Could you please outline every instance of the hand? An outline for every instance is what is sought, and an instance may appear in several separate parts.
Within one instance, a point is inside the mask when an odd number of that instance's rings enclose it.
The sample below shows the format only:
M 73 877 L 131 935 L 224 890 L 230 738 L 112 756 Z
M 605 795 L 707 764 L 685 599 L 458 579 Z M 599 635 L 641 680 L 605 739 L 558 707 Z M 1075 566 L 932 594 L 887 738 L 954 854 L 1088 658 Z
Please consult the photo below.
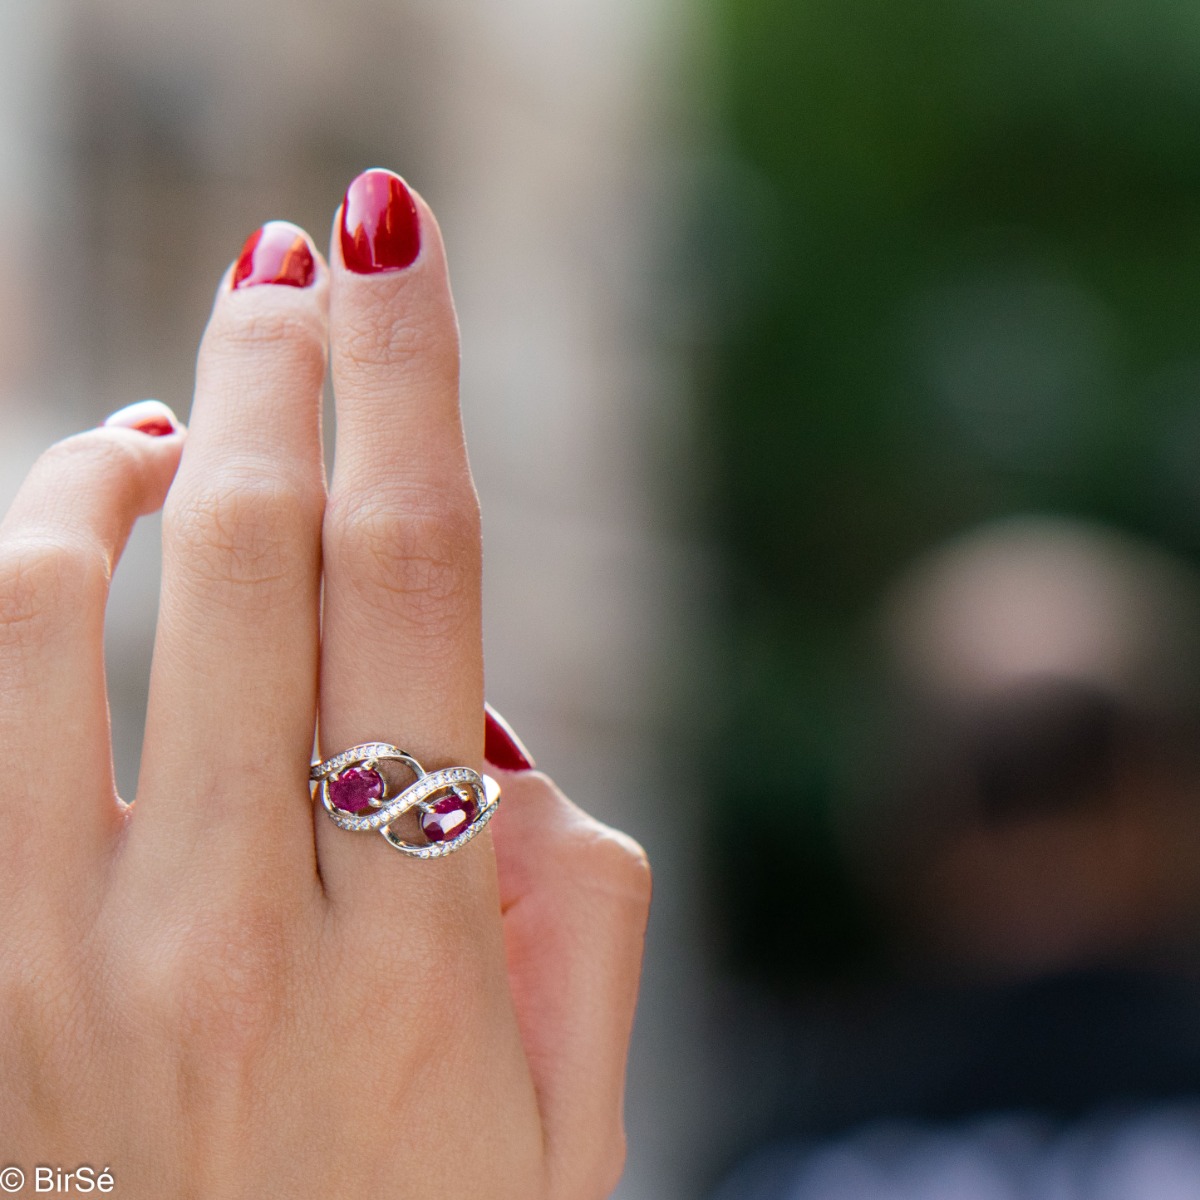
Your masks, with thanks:
M 34 467 L 0 530 L 0 756 L 7 765 L 0 850 L 0 1160 L 32 1166 L 110 1168 L 118 1197 L 411 1197 L 567 1200 L 602 1197 L 614 1187 L 624 1155 L 620 1099 L 650 887 L 645 859 L 638 846 L 575 809 L 489 717 L 489 770 L 504 788 L 498 816 L 476 840 L 445 858 L 417 862 L 373 836 L 340 830 L 310 798 L 308 774 L 316 723 L 322 756 L 374 739 L 406 747 L 427 768 L 481 764 L 484 736 L 479 517 L 458 415 L 458 339 L 440 235 L 430 210 L 395 177 L 376 170 L 354 180 L 338 217 L 328 266 L 301 230 L 275 222 L 256 235 L 220 285 L 199 355 L 195 400 L 186 434 L 162 405 L 140 405 L 51 448 Z M 135 519 L 165 503 L 163 581 L 137 801 L 126 807 L 115 794 L 101 651 L 107 583 Z M 337 406 L 337 464 L 327 496 L 318 417 L 329 346 Z

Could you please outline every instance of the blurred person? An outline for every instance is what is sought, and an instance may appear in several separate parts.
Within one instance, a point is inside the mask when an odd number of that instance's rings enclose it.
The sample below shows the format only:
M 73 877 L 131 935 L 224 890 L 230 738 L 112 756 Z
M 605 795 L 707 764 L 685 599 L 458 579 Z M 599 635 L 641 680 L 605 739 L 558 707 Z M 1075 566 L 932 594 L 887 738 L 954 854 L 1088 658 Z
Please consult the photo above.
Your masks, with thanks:
M 879 802 L 848 815 L 843 833 L 859 878 L 889 929 L 893 956 L 906 965 L 897 984 L 844 1008 L 821 1040 L 797 1038 L 797 1053 L 820 1054 L 815 1085 L 824 1121 L 776 1113 L 776 1144 L 734 1173 L 717 1193 L 721 1200 L 848 1200 L 852 1197 L 1045 1200 L 1066 1196 L 1121 1200 L 1198 1194 L 1200 1175 L 1200 588 L 1193 571 L 1162 551 L 1100 527 L 1069 520 L 1022 517 L 977 530 L 925 557 L 890 588 L 882 606 L 894 731 L 880 765 Z
M 376 168 L 354 179 L 338 212 L 328 263 L 299 227 L 272 221 L 253 235 L 220 284 L 201 347 L 189 429 L 158 401 L 139 402 L 45 452 L 30 472 L 0 527 L 0 744 L 8 767 L 0 897 L 0 1187 L 39 1167 L 126 1196 L 498 1197 L 582 1200 L 608 1195 L 623 1165 L 622 1088 L 648 902 L 648 870 L 640 847 L 567 802 L 483 698 L 479 517 L 458 414 L 458 338 L 440 234 L 429 207 L 396 175 Z M 109 578 L 137 516 L 164 508 L 164 575 L 137 800 L 115 794 L 101 638 Z M 328 353 L 338 416 L 336 468 L 326 489 L 319 416 Z
M 995 978 L 1155 951 L 1174 959 L 1200 935 L 1200 583 L 1183 563 L 1133 539 L 1081 522 L 1028 518 L 998 523 L 941 549 L 920 562 L 892 590 L 885 603 L 886 646 L 895 675 L 897 800 L 866 841 L 876 849 L 866 875 L 887 882 L 890 908 L 925 950 Z

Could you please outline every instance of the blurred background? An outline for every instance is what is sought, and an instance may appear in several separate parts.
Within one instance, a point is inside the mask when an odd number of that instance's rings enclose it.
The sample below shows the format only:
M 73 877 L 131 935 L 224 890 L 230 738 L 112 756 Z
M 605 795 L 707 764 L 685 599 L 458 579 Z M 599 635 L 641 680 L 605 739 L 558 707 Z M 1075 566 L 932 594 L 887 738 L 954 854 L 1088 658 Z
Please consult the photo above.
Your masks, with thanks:
M 438 210 L 450 252 L 464 343 L 464 409 L 485 519 L 488 694 L 576 801 L 643 840 L 656 868 L 656 899 L 629 1086 L 630 1161 L 621 1200 L 1195 1196 L 1200 1179 L 1200 10 L 1179 0 L 564 0 L 212 1 L 202 6 L 126 0 L 0 0 L 0 499 L 6 501 L 41 446 L 146 395 L 187 412 L 195 350 L 220 272 L 264 219 L 293 219 L 323 241 L 346 182 L 370 164 L 400 169 Z M 113 718 L 122 793 L 134 794 L 157 589 L 157 523 L 144 522 L 118 575 L 109 618 Z

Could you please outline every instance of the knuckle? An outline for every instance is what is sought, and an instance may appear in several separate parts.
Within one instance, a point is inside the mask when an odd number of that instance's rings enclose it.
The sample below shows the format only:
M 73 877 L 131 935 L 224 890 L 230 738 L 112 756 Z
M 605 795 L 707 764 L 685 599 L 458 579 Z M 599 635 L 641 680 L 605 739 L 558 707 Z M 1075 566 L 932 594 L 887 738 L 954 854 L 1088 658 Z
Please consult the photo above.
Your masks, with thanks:
M 141 971 L 142 980 L 152 980 L 153 1002 L 167 1028 L 174 1028 L 183 1044 L 200 1045 L 220 1060 L 236 1061 L 266 1048 L 286 1011 L 291 952 L 286 925 L 279 914 L 247 903 L 234 910 L 214 912 L 176 933 L 167 946 L 158 945 L 155 969 Z
M 281 298 L 256 295 L 254 311 L 232 311 L 227 307 L 221 308 L 210 325 L 205 346 L 206 353 L 220 356 L 223 351 L 258 350 L 264 348 L 281 347 L 290 355 L 298 354 L 318 359 L 323 366 L 325 358 L 325 339 L 321 321 L 310 309 L 289 303 L 294 297 L 282 297 L 283 303 L 267 304 L 268 300 Z
M 458 377 L 459 351 L 455 322 L 451 314 L 442 312 L 434 306 L 421 306 L 420 312 L 410 312 L 401 320 L 379 320 L 375 310 L 349 316 L 338 331 L 338 352 L 351 367 L 372 370 L 384 366 L 404 365 L 418 371 L 426 370 L 434 377 L 453 380 Z
M 72 970 L 62 946 L 50 947 L 40 942 L 35 946 L 31 940 L 8 946 L 0 982 L 0 998 L 10 1039 L 15 1036 L 27 1050 L 29 1059 L 36 1062 L 39 1075 L 45 1080 L 56 1075 L 59 1079 L 70 1078 L 72 1066 L 78 1067 L 77 1057 L 85 1041 L 90 1007 L 87 991 L 77 973 Z
M 36 469 L 60 478 L 75 478 L 84 473 L 109 483 L 140 474 L 144 460 L 135 443 L 123 437 L 113 437 L 111 430 L 100 429 L 73 435 L 50 446 L 43 453 Z
M 462 606 L 455 604 L 478 589 L 480 554 L 479 511 L 472 492 L 469 500 L 439 499 L 409 506 L 370 496 L 359 502 L 346 498 L 331 512 L 326 529 L 326 543 L 340 581 L 349 584 L 361 601 L 394 617 L 426 627 L 457 619 Z
M 353 924 L 339 948 L 334 971 L 342 986 L 340 1010 L 349 1021 L 386 1020 L 379 1007 L 379 996 L 392 997 L 391 1017 L 410 1028 L 430 1023 L 443 1028 L 450 1043 L 456 1042 L 455 1034 L 468 1037 L 478 1018 L 477 998 L 494 995 L 505 986 L 502 968 L 492 953 L 494 932 L 485 920 L 444 921 L 444 900 L 416 897 L 407 917 L 413 928 L 439 927 L 439 953 L 431 956 L 419 941 L 409 944 L 379 938 L 368 922 Z
M 642 846 L 630 836 L 589 818 L 585 826 L 576 836 L 570 857 L 572 866 L 582 884 L 593 890 L 599 890 L 630 904 L 634 911 L 643 914 L 649 911 L 653 888 L 652 873 L 648 857 Z
M 315 489 L 302 488 L 277 479 L 258 477 L 207 481 L 203 486 L 170 498 L 164 515 L 165 543 L 169 552 L 180 557 L 189 575 L 203 584 L 239 590 L 245 587 L 267 588 L 274 584 L 288 589 L 295 580 L 298 565 L 307 563 L 307 556 L 296 552 L 303 547 L 315 548 L 320 522 L 320 498 Z
M 64 627 L 77 624 L 79 611 L 86 611 L 89 605 L 102 602 L 109 583 L 110 565 L 102 548 L 83 539 L 60 538 L 46 535 L 11 540 L 0 546 L 0 647 L 25 646 L 35 648 Z

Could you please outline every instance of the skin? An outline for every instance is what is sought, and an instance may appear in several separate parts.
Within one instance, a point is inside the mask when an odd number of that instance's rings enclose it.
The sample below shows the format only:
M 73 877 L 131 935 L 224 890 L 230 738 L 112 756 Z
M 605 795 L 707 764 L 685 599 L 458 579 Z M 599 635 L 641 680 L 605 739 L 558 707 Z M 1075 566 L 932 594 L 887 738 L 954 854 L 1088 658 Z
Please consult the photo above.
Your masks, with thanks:
M 426 766 L 482 765 L 483 721 L 479 516 L 458 414 L 458 337 L 440 234 L 421 199 L 422 253 L 409 269 L 362 277 L 344 268 L 336 238 L 311 287 L 220 285 L 201 347 L 189 430 L 160 438 L 122 427 L 91 430 L 52 446 L 34 467 L 0 529 L 0 759 L 20 758 L 0 795 L 0 1155 L 7 1163 L 109 1166 L 122 1197 L 406 1197 L 572 1200 L 608 1196 L 625 1158 L 621 1099 L 651 885 L 645 856 L 634 842 L 579 811 L 541 773 L 489 770 L 504 788 L 500 811 L 486 832 L 458 853 L 429 863 L 403 858 L 378 837 L 342 832 L 311 804 L 307 776 L 316 725 L 323 756 L 371 738 L 400 742 Z M 115 795 L 101 635 L 109 579 L 136 517 L 165 508 L 162 592 L 138 796 L 128 808 Z M 328 361 L 337 398 L 337 465 L 327 490 L 318 417 Z M 49 736 L 66 749 L 30 756 L 30 747 Z

